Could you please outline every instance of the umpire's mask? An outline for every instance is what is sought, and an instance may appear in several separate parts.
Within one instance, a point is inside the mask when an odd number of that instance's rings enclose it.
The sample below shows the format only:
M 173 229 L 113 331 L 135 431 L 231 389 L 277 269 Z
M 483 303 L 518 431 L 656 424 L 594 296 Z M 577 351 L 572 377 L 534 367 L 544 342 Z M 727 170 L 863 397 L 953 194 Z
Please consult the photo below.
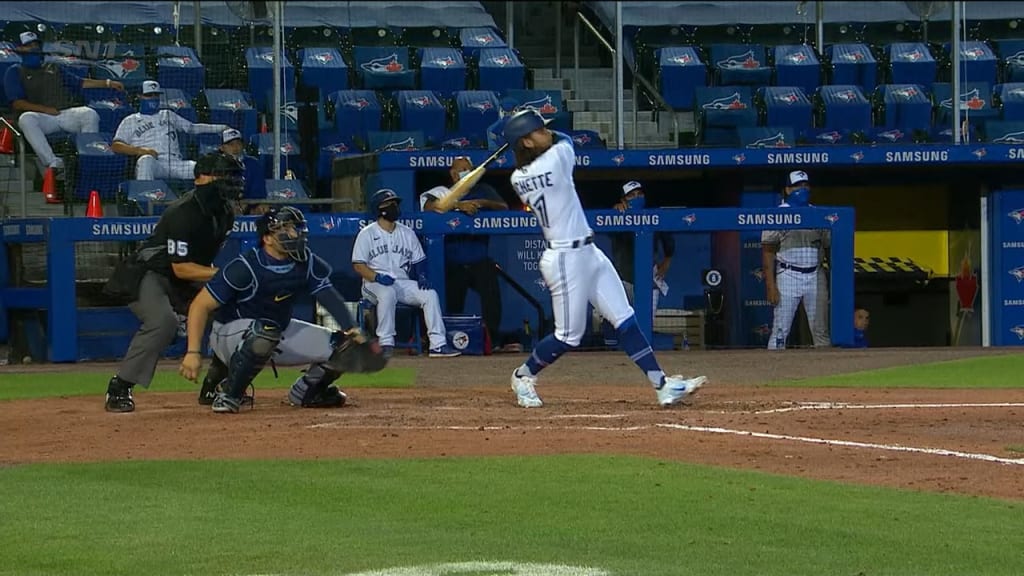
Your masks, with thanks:
M 202 157 L 197 163 L 195 172 L 196 176 L 205 175 L 214 177 L 213 181 L 196 187 L 197 194 L 204 205 L 211 207 L 219 205 L 225 205 L 230 206 L 239 201 L 243 193 L 245 180 L 244 175 L 245 169 L 243 164 L 238 159 L 226 154 L 215 152 Z
M 283 206 L 279 208 L 272 208 L 263 214 L 257 222 L 257 231 L 261 239 L 268 235 L 272 235 L 278 245 L 277 248 L 284 252 L 292 259 L 300 262 L 308 259 L 307 243 L 308 233 L 307 223 L 302 212 L 292 206 Z

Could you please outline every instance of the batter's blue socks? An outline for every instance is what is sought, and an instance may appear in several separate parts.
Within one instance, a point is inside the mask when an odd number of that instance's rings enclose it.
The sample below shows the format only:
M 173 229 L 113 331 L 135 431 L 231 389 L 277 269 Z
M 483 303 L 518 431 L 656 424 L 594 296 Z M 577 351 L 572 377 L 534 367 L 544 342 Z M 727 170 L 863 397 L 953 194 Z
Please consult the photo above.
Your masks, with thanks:
M 656 359 L 652 348 L 637 324 L 635 316 L 631 316 L 619 326 L 617 330 L 621 347 L 638 367 L 643 370 L 654 387 L 659 389 L 664 385 L 665 376 Z
M 572 347 L 557 339 L 554 334 L 550 334 L 539 342 L 531 355 L 527 360 L 517 371 L 517 375 L 524 376 L 535 376 L 547 366 L 553 363 Z

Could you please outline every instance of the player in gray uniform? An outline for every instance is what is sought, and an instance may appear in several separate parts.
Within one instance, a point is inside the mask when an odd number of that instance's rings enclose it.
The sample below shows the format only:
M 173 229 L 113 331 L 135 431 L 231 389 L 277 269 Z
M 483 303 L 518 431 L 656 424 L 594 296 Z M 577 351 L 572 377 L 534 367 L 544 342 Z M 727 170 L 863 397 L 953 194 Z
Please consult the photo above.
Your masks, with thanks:
M 772 230 L 762 232 L 762 260 L 768 301 L 774 307 L 772 331 L 767 348 L 771 350 L 784 349 L 798 306 L 803 303 L 809 325 L 813 331 L 817 321 L 820 250 L 830 248 L 830 233 L 826 230 Z M 789 173 L 784 190 L 785 199 L 780 207 L 809 207 L 810 186 L 806 172 L 798 170 Z

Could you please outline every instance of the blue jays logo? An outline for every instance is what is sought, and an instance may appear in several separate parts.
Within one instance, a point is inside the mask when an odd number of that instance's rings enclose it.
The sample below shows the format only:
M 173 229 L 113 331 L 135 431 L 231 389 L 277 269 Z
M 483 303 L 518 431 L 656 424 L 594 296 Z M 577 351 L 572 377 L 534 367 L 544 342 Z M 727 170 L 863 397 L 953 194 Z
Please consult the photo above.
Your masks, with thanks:
M 883 132 L 878 133 L 878 137 L 889 142 L 897 142 L 903 139 L 905 135 L 903 132 L 898 129 L 894 129 Z
M 618 154 L 612 158 L 612 160 L 617 166 L 622 164 L 623 163 L 625 159 L 623 154 Z
M 4 47 L 0 47 L 0 59 L 8 59 L 14 56 L 16 52 L 8 48 Z
M 499 166 L 503 166 L 506 164 L 507 160 L 506 156 L 502 155 L 495 160 L 495 163 Z
M 473 40 L 478 44 L 490 44 L 495 40 L 493 36 L 489 34 L 485 34 L 483 35 L 478 35 L 473 37 Z
M 1017 268 L 1011 269 L 1008 273 L 1012 276 L 1019 282 L 1024 282 L 1024 267 L 1019 267 Z
M 558 113 L 559 109 L 553 105 L 551 95 L 546 95 L 543 97 L 533 101 L 523 102 L 518 108 L 519 110 L 530 109 L 534 110 L 543 115 Z
M 762 324 L 755 327 L 752 331 L 755 335 L 762 339 L 767 339 L 771 334 L 772 330 L 770 324 Z
M 993 143 L 1007 144 L 1011 144 L 1015 145 L 1024 144 L 1024 131 L 1019 131 L 1017 132 L 1008 133 L 992 140 Z
M 1010 65 L 1019 66 L 1024 66 L 1024 49 L 1004 59 L 1006 64 Z
M 840 59 L 851 62 L 860 62 L 866 59 L 866 55 L 860 51 L 849 51 L 843 53 L 839 55 Z
M 826 222 L 827 220 L 830 224 L 834 225 L 838 222 L 840 218 L 838 214 L 834 213 L 825 216 Z
M 855 90 L 849 89 L 838 91 L 833 92 L 833 96 L 838 99 L 845 102 L 851 102 L 859 100 L 859 94 Z
M 344 106 L 350 107 L 362 110 L 370 106 L 370 102 L 366 98 L 361 97 L 351 100 L 345 101 Z
M 425 108 L 431 104 L 431 100 L 428 96 L 422 95 L 407 98 L 406 101 L 407 103 L 412 104 L 420 108 Z
M 777 94 L 773 97 L 775 101 L 787 104 L 792 104 L 796 103 L 800 101 L 800 96 L 794 91 L 783 93 Z
M 510 66 L 514 63 L 511 57 L 507 55 L 500 55 L 489 59 L 490 63 L 502 67 Z
M 296 197 L 296 192 L 290 188 L 284 188 L 278 190 L 272 191 L 269 195 L 272 197 L 282 199 L 292 199 Z
M 572 137 L 574 144 L 582 146 L 587 144 L 591 142 L 591 137 L 587 134 L 577 134 Z
M 691 213 L 682 217 L 682 221 L 690 225 L 694 224 L 696 222 L 697 218 L 696 214 L 692 213 Z
M 965 58 L 971 60 L 977 60 L 982 58 L 986 56 L 986 51 L 979 47 L 969 47 L 961 50 L 961 55 Z
M 1020 340 L 1024 340 L 1024 325 L 1016 325 L 1010 329 L 1011 333 L 1015 334 Z
M 441 58 L 437 58 L 429 62 L 434 65 L 439 67 L 446 68 L 457 65 L 458 63 L 455 59 L 449 56 Z
M 806 53 L 802 51 L 799 51 L 788 54 L 785 58 L 785 60 L 791 63 L 795 64 L 799 64 L 804 62 L 808 60 L 808 57 Z
M 980 92 L 978 89 L 974 89 L 960 96 L 960 100 L 961 106 L 971 110 L 980 110 L 986 107 L 986 100 L 980 96 Z M 943 100 L 940 105 L 945 108 L 952 108 L 952 96 L 951 98 Z
M 190 65 L 192 62 L 192 58 L 185 56 L 170 56 L 160 60 L 160 65 L 163 66 L 168 64 L 179 67 L 184 67 Z
M 745 154 L 741 153 L 735 155 L 733 155 L 732 158 L 736 163 L 738 165 L 743 163 L 746 159 L 746 158 Z
M 1016 98 L 1020 98 L 1024 97 L 1024 88 L 1018 88 L 1013 88 L 1007 91 L 1007 95 Z
M 152 200 L 159 201 L 163 200 L 166 195 L 165 191 L 158 189 L 149 190 L 139 193 L 140 197 Z
M 118 100 L 115 99 L 113 100 L 106 99 L 104 100 L 89 101 L 89 107 L 96 108 L 100 108 L 108 110 L 113 110 L 118 108 L 122 106 L 122 103 Z
M 140 66 L 139 62 L 131 58 L 127 58 L 123 60 L 105 60 L 96 63 L 98 67 L 108 72 L 113 76 L 117 78 L 123 78 L 138 70 Z
M 764 282 L 765 278 L 765 274 L 763 268 L 758 267 L 750 271 L 750 273 L 759 283 Z
M 760 61 L 756 59 L 752 50 L 739 55 L 729 57 L 716 63 L 718 67 L 726 70 L 745 69 L 754 69 L 762 67 Z
M 281 106 L 281 111 L 287 120 L 293 123 L 298 123 L 298 108 L 296 102 L 286 102 Z
M 817 135 L 816 140 L 823 141 L 832 144 L 839 142 L 842 138 L 842 134 L 837 131 L 829 131 Z
M 245 102 L 238 100 L 230 100 L 226 101 L 218 102 L 217 106 L 234 111 L 238 111 L 247 107 L 247 105 Z
M 464 137 L 459 137 L 457 138 L 453 138 L 446 140 L 441 144 L 442 148 L 450 148 L 463 149 L 468 148 L 471 144 L 470 140 Z
M 87 144 L 86 147 L 90 149 L 96 150 L 105 153 L 111 153 L 111 149 L 110 145 L 105 142 L 101 141 L 94 141 Z
M 461 223 L 460 218 L 459 220 L 458 216 L 447 221 L 446 224 L 452 229 L 454 229 L 458 227 Z
M 855 163 L 859 163 L 864 157 L 864 155 L 862 151 L 858 151 L 850 155 L 850 158 L 854 160 Z
M 987 155 L 987 152 L 985 148 L 979 148 L 972 151 L 972 155 L 974 155 L 979 160 L 983 158 Z
M 737 92 L 727 96 L 714 99 L 709 102 L 702 104 L 702 109 L 725 110 L 735 110 L 746 109 L 747 105 L 742 101 L 738 92 Z
M 676 55 L 669 58 L 669 62 L 681 65 L 688 65 L 693 62 L 693 58 L 688 54 L 682 54 Z
M 372 59 L 359 65 L 365 71 L 379 73 L 396 73 L 404 70 L 403 64 L 398 61 L 397 52 L 390 55 L 376 59 Z
M 177 110 L 185 108 L 188 106 L 187 102 L 183 99 L 179 98 L 170 98 L 172 99 L 167 99 L 163 102 L 164 106 L 165 106 L 171 109 Z
M 485 100 L 480 100 L 469 103 L 469 107 L 477 110 L 482 113 L 485 113 L 490 110 L 494 108 L 492 102 Z
M 542 291 L 546 291 L 549 289 L 548 288 L 543 278 L 544 277 L 538 277 L 534 282 L 540 289 Z
M 268 63 L 274 63 L 274 54 L 271 52 L 264 52 L 259 54 L 258 58 Z
M 904 52 L 897 54 L 897 59 L 905 61 L 914 62 L 920 61 L 924 59 L 925 55 L 920 49 L 915 49 L 909 52 Z
M 333 230 L 336 226 L 332 217 L 327 217 L 321 221 L 320 226 L 323 229 L 327 231 Z
M 289 154 L 295 151 L 294 145 L 289 142 L 286 142 L 281 144 L 281 153 L 285 154 Z
M 404 140 L 387 144 L 380 151 L 403 151 L 416 150 L 419 148 L 415 145 L 415 141 L 413 137 L 409 137 Z
M 334 154 L 340 154 L 345 153 L 349 151 L 349 147 L 343 142 L 332 144 L 324 147 L 323 149 Z
M 789 148 L 790 146 L 786 143 L 784 134 L 780 132 L 769 137 L 756 140 L 745 147 L 749 148 Z
M 334 55 L 330 52 L 319 52 L 311 55 L 311 59 L 322 64 L 326 64 L 332 62 L 334 59 Z
M 1012 211 L 1008 213 L 1008 216 L 1013 219 L 1015 223 L 1020 224 L 1024 219 L 1024 208 L 1018 209 Z
M 890 93 L 904 100 L 908 100 L 918 95 L 919 91 L 915 87 L 911 86 L 906 86 L 893 89 Z

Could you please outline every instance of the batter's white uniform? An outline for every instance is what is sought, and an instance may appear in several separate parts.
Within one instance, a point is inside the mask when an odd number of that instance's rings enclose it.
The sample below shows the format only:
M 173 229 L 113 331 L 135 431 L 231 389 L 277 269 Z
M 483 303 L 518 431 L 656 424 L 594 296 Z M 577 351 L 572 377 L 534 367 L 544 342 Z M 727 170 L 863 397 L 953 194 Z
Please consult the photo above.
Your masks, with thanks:
M 447 344 L 446 332 L 436 290 L 419 288 L 417 280 L 410 279 L 408 273 L 410 267 L 425 260 L 425 254 L 418 238 L 413 230 L 400 222 L 396 222 L 396 228 L 389 233 L 374 222 L 361 229 L 353 245 L 352 262 L 364 264 L 376 273 L 387 275 L 395 279 L 394 285 L 388 286 L 362 280 L 362 294 L 377 307 L 377 337 L 381 346 L 393 346 L 395 335 L 395 311 L 397 302 L 422 308 L 429 336 L 429 345 L 431 350 L 442 348 Z
M 779 247 L 775 257 L 776 263 L 775 270 L 776 284 L 780 297 L 778 305 L 774 307 L 772 331 L 767 348 L 771 350 L 784 349 L 798 307 L 802 301 L 812 331 L 816 325 L 818 301 L 818 282 L 819 250 L 824 246 L 830 245 L 830 236 L 828 230 L 772 230 L 762 232 L 762 244 L 773 244 Z M 787 203 L 781 203 L 780 208 L 790 207 Z
M 616 329 L 635 313 L 629 303 L 620 278 L 612 263 L 593 242 L 593 232 L 587 220 L 574 185 L 575 155 L 571 140 L 559 137 L 554 145 L 526 166 L 515 170 L 511 177 L 512 186 L 522 201 L 530 207 L 540 224 L 547 246 L 540 259 L 540 272 L 551 294 L 556 338 L 567 345 L 578 346 L 587 327 L 589 302 Z
M 167 178 L 193 180 L 195 162 L 182 158 L 178 141 L 178 132 L 193 134 L 220 133 L 230 127 L 220 124 L 192 123 L 171 110 L 161 109 L 156 114 L 148 115 L 137 112 L 125 117 L 118 126 L 113 141 L 136 147 L 154 149 L 158 154 L 157 159 L 148 154 L 139 157 L 136 164 L 136 180 L 150 180 Z

